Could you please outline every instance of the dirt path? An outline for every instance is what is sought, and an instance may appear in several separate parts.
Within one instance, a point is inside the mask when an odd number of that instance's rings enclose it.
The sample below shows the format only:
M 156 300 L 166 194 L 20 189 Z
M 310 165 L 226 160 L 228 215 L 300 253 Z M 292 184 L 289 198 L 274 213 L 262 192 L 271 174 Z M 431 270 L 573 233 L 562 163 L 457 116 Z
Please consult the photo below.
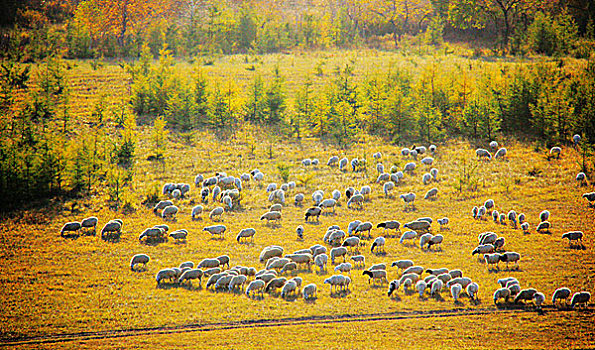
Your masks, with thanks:
M 148 335 L 185 333 L 196 332 L 205 332 L 217 330 L 225 330 L 249 328 L 275 327 L 279 326 L 338 323 L 346 323 L 391 320 L 426 318 L 435 317 L 444 318 L 501 313 L 511 314 L 515 313 L 536 312 L 533 310 L 520 307 L 501 309 L 490 308 L 474 309 L 464 309 L 402 312 L 390 313 L 380 313 L 353 315 L 327 316 L 317 316 L 298 318 L 270 319 L 240 321 L 236 322 L 199 324 L 193 324 L 165 327 L 157 327 L 137 328 L 91 332 L 67 333 L 39 336 L 4 339 L 0 339 L 0 347 L 5 346 L 60 343 L 101 339 L 110 339 Z M 563 312 L 565 311 L 552 307 L 544 307 L 544 312 Z

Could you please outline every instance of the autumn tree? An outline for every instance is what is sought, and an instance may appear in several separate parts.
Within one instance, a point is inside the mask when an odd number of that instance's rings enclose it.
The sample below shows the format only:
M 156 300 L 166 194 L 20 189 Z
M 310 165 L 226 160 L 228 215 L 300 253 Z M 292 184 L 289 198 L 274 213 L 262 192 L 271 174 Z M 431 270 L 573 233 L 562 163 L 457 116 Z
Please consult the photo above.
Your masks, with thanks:
M 98 39 L 107 35 L 116 36 L 119 46 L 123 46 L 127 37 L 141 33 L 153 22 L 159 19 L 171 19 L 173 13 L 176 7 L 177 1 L 171 0 L 86 0 L 80 2 L 75 12 L 75 23 L 80 26 L 87 28 L 94 39 Z
M 375 0 L 369 5 L 369 10 L 372 14 L 376 15 L 379 20 L 389 25 L 391 29 L 395 47 L 397 47 L 402 35 L 413 30 L 413 28 L 420 27 L 424 19 L 428 18 L 432 11 L 431 5 L 428 1 L 422 0 Z

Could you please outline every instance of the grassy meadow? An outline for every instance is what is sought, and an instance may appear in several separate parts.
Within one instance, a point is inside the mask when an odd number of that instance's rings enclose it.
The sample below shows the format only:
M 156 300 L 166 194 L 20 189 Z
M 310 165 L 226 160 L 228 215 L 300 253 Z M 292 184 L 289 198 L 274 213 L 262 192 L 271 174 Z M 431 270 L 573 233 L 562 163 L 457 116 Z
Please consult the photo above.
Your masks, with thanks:
M 595 212 L 580 195 L 594 190 L 591 183 L 581 187 L 574 181 L 583 157 L 577 148 L 563 146 L 560 159 L 549 159 L 547 149 L 536 143 L 497 136 L 496 140 L 509 151 L 506 159 L 477 162 L 474 149 L 489 146 L 452 138 L 438 144 L 433 166 L 439 170 L 438 181 L 423 186 L 422 175 L 430 169 L 417 161 L 416 171 L 403 179 L 386 199 L 371 154 L 382 151 L 382 162 L 387 170 L 394 164 L 401 170 L 412 158 L 401 156 L 400 149 L 411 144 L 394 144 L 376 136 L 361 133 L 350 147 L 340 148 L 327 139 L 304 138 L 298 142 L 245 124 L 230 138 L 208 130 L 195 131 L 190 137 L 170 132 L 161 162 L 146 160 L 152 151 L 151 128 L 139 118 L 133 179 L 122 191 L 133 208 L 124 212 L 111 210 L 104 190 L 98 190 L 88 197 L 53 201 L 44 207 L 18 211 L 0 221 L 0 310 L 0 342 L 71 333 L 307 317 L 407 313 L 455 310 L 481 310 L 486 314 L 449 317 L 431 317 L 284 326 L 257 327 L 246 330 L 220 329 L 201 333 L 155 334 L 114 339 L 95 339 L 80 345 L 91 348 L 137 347 L 230 348 L 246 341 L 248 348 L 282 348 L 281 338 L 290 344 L 307 340 L 315 347 L 342 348 L 417 347 L 430 341 L 438 348 L 490 348 L 501 347 L 538 348 L 589 347 L 595 339 L 592 305 L 587 310 L 559 311 L 547 306 L 542 316 L 529 306 L 524 309 L 500 310 L 493 305 L 492 294 L 499 286 L 495 280 L 514 275 L 524 288 L 534 288 L 545 294 L 549 306 L 554 289 L 565 286 L 574 291 L 595 291 Z M 349 222 L 397 220 L 403 224 L 425 216 L 450 219 L 449 229 L 441 231 L 435 220 L 430 232 L 445 235 L 441 251 L 421 251 L 418 240 L 402 245 L 397 238 L 388 238 L 383 256 L 370 253 L 371 240 L 359 251 L 366 256 L 366 266 L 408 258 L 425 268 L 460 269 L 481 287 L 477 305 L 464 296 L 457 306 L 446 289 L 440 298 L 405 294 L 401 288 L 394 299 L 386 297 L 387 285 L 371 286 L 361 270 L 353 269 L 350 292 L 332 296 L 323 280 L 334 273 L 330 260 L 325 274 L 302 270 L 297 273 L 305 282 L 318 285 L 318 299 L 307 303 L 302 297 L 286 301 L 275 295 L 265 295 L 264 300 L 252 300 L 241 294 L 211 291 L 195 282 L 193 287 L 168 286 L 156 289 L 155 274 L 161 269 L 225 254 L 231 256 L 231 265 L 262 267 L 257 258 L 264 247 L 274 244 L 283 246 L 286 254 L 321 243 L 328 226 L 338 225 L 345 231 Z M 233 55 L 221 57 L 201 69 L 208 75 L 237 86 L 246 86 L 258 71 L 266 79 L 277 66 L 281 67 L 288 91 L 296 91 L 308 75 L 316 86 L 322 88 L 325 80 L 316 74 L 318 66 L 326 76 L 336 67 L 353 64 L 355 79 L 399 67 L 420 76 L 432 61 L 445 71 L 460 65 L 480 65 L 489 71 L 524 63 L 502 59 L 491 62 L 450 55 L 421 55 L 413 57 L 380 51 L 329 51 L 316 53 L 277 54 L 258 56 Z M 104 93 L 110 105 L 118 105 L 130 90 L 130 76 L 113 61 L 92 70 L 92 61 L 69 61 L 70 109 L 75 132 L 82 132 L 94 105 Z M 218 170 L 237 177 L 257 167 L 266 175 L 262 185 L 252 182 L 242 190 L 242 206 L 222 215 L 227 231 L 224 240 L 213 239 L 201 229 L 212 224 L 207 212 L 222 204 L 209 201 L 199 221 L 191 221 L 190 210 L 200 202 L 200 188 L 194 187 L 194 175 L 213 176 Z M 186 243 L 167 242 L 155 245 L 140 244 L 137 236 L 145 229 L 165 221 L 152 213 L 153 203 L 145 200 L 167 182 L 185 182 L 193 185 L 186 198 L 174 201 L 180 209 L 175 222 L 167 222 L 171 230 L 186 228 L 189 233 Z M 312 204 L 311 193 L 320 188 L 327 199 L 335 188 L 343 192 L 349 185 L 358 189 L 369 184 L 373 191 L 363 210 L 348 209 L 343 197 L 335 213 L 321 215 L 319 222 L 304 224 L 304 211 Z M 505 250 L 521 253 L 520 270 L 490 270 L 470 253 L 477 245 L 477 234 L 491 230 L 506 239 Z M 122 238 L 117 242 L 104 241 L 98 236 L 60 237 L 62 224 L 92 216 L 99 217 L 98 231 L 108 221 L 117 217 L 124 221 Z M 284 182 L 277 167 L 280 163 L 290 167 L 288 180 L 297 182 L 297 187 L 289 192 L 279 225 L 268 225 L 259 219 L 270 207 L 265 184 Z M 471 208 L 490 198 L 494 199 L 496 211 L 525 213 L 531 226 L 528 233 L 487 220 L 479 221 L 471 218 Z M 326 167 L 327 158 L 334 155 L 367 159 L 366 170 L 340 172 L 337 167 Z M 584 249 L 571 249 L 561 235 L 572 230 L 584 231 Z M 131 256 L 146 252 L 151 258 L 146 271 L 134 272 L 128 267 Z M 534 232 L 540 211 L 550 210 L 552 227 L 550 234 Z M 234 235 L 247 226 L 257 230 L 253 244 L 238 244 Z M 70 348 L 80 344 L 68 342 L 19 345 L 25 348 Z M 399 195 L 410 191 L 416 193 L 415 210 L 406 210 Z M 436 200 L 423 200 L 424 193 L 435 186 L 439 191 Z M 293 196 L 299 192 L 305 195 L 304 207 L 293 206 Z M 300 160 L 318 157 L 320 166 L 303 167 Z M 297 240 L 295 228 L 304 225 L 304 240 Z M 388 281 L 399 277 L 395 268 L 388 268 Z M 189 72 L 193 64 L 179 61 L 180 68 Z M 373 237 L 383 235 L 383 229 L 372 229 Z

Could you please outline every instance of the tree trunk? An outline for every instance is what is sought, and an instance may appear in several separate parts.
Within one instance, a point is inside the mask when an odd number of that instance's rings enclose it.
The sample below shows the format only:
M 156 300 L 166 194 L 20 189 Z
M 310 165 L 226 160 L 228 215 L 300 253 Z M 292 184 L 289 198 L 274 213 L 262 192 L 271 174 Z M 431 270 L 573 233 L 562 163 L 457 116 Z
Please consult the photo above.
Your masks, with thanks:
M 120 31 L 118 38 L 118 43 L 122 48 L 124 45 L 124 38 L 127 30 L 128 14 L 128 0 L 124 0 L 122 6 L 123 6 L 122 11 L 122 19 Z

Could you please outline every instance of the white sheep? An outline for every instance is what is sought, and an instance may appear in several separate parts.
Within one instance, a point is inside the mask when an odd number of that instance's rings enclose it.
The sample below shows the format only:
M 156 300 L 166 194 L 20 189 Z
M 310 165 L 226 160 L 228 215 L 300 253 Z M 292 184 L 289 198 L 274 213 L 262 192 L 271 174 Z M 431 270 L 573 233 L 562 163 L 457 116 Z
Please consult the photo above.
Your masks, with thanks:
M 143 264 L 146 270 L 146 264 L 150 261 L 150 257 L 146 254 L 137 254 L 133 256 L 130 262 L 130 268 L 133 272 L 134 270 L 134 266 L 138 264 Z
M 421 163 L 425 165 L 430 166 L 433 164 L 434 160 L 432 157 L 426 157 L 421 160 Z
M 319 220 L 320 215 L 322 211 L 323 210 L 319 207 L 311 207 L 306 210 L 305 216 L 305 220 L 306 222 L 308 221 L 310 217 L 316 217 L 318 222 Z
M 423 294 L 427 287 L 427 283 L 423 280 L 421 280 L 416 283 L 416 289 L 418 292 L 421 299 L 423 296 Z
M 340 161 L 338 156 L 332 156 L 328 159 L 327 164 L 327 166 L 333 166 Z
M 416 167 L 416 163 L 414 162 L 410 162 L 405 165 L 404 170 L 406 172 L 412 172 L 414 171 Z
M 387 173 L 381 173 L 378 177 L 376 181 L 376 183 L 380 183 L 388 181 L 391 179 L 391 175 Z
M 353 249 L 357 249 L 358 246 L 359 248 L 360 242 L 360 238 L 356 236 L 354 236 L 346 238 L 342 244 L 342 246 L 347 247 L 349 247 Z
M 304 195 L 303 193 L 299 193 L 294 196 L 294 205 L 296 206 L 300 206 L 304 199 Z
M 224 208 L 222 207 L 215 207 L 209 214 L 209 218 L 214 221 L 215 221 L 214 218 L 218 216 L 218 220 L 216 221 L 221 221 L 221 217 L 224 212 Z
M 226 226 L 222 225 L 212 225 L 214 226 L 210 226 L 203 228 L 203 231 L 207 231 L 208 232 L 212 235 L 220 235 L 221 239 L 224 239 L 224 234 L 226 230 Z
M 378 173 L 380 174 L 384 173 L 384 165 L 381 163 L 377 163 L 376 168 Z
M 201 205 L 196 205 L 196 206 L 192 208 L 191 214 L 192 220 L 194 220 L 198 217 L 200 216 L 203 211 L 203 206 Z
M 485 159 L 491 160 L 492 157 L 490 152 L 488 150 L 480 148 L 479 147 L 476 151 L 476 154 L 478 158 L 482 159 L 483 158 L 487 158 Z
M 358 204 L 359 208 L 363 208 L 364 196 L 360 194 L 356 194 L 358 195 L 354 195 L 348 200 L 347 205 L 348 208 L 351 208 L 351 205 Z
M 371 252 L 374 253 L 374 248 L 378 247 L 377 252 L 381 249 L 384 253 L 384 248 L 386 241 L 384 237 L 380 236 L 375 239 L 371 247 Z
M 467 293 L 471 299 L 472 300 L 477 301 L 477 299 L 479 288 L 478 284 L 474 282 L 473 282 L 468 285 L 467 284 L 466 291 Z
M 282 212 L 275 211 L 271 211 L 264 214 L 260 217 L 260 220 L 262 220 L 266 219 L 268 224 L 271 221 L 276 221 L 280 220 L 282 216 L 281 213 Z
M 351 160 L 352 171 L 354 172 L 356 171 L 359 164 L 359 160 L 356 158 L 355 158 Z
M 157 285 L 158 287 L 162 281 L 165 280 L 175 281 L 176 276 L 176 272 L 172 269 L 167 268 L 169 269 L 164 269 L 160 270 L 156 275 L 156 279 Z
M 65 224 L 64 224 L 61 230 L 61 235 L 64 235 L 65 232 L 78 232 L 81 228 L 82 227 L 80 222 L 69 222 Z
M 178 284 L 180 284 L 185 281 L 187 281 L 190 283 L 191 280 L 198 279 L 199 281 L 199 286 L 203 275 L 203 271 L 199 269 L 189 269 L 184 271 L 183 271 L 178 280 Z
M 365 265 L 365 256 L 361 255 L 354 255 L 349 259 L 353 260 L 356 267 L 364 267 Z
M 317 288 L 316 284 L 312 283 L 305 286 L 302 291 L 303 296 L 305 300 L 316 298 Z
M 349 263 L 347 261 L 336 266 L 334 270 L 336 272 L 338 271 L 344 273 L 351 273 L 352 265 Z
M 507 154 L 507 149 L 505 148 L 501 148 L 495 153 L 494 158 L 497 159 L 504 158 Z
M 436 196 L 438 192 L 438 190 L 437 188 L 433 188 L 429 190 L 428 190 L 424 197 L 424 199 L 428 200 L 430 199 L 434 199 Z
M 453 298 L 455 303 L 458 303 L 458 299 L 462 290 L 463 289 L 461 285 L 457 283 L 458 284 L 452 284 L 450 287 L 451 294 Z
M 389 283 L 387 279 L 387 271 L 385 270 L 365 270 L 362 275 L 367 275 L 369 278 L 369 283 L 373 280 L 375 284 L 377 280 L 381 282 L 384 281 L 388 284 Z
M 236 237 L 237 242 L 240 242 L 240 239 L 243 238 L 248 239 L 246 238 L 251 238 L 251 242 L 254 243 L 254 236 L 256 232 L 257 231 L 253 228 L 245 228 L 240 231 Z
M 337 203 L 338 202 L 334 199 L 330 198 L 322 200 L 318 206 L 322 209 L 323 208 L 331 208 L 333 209 L 333 213 L 335 213 L 335 207 Z
M 494 304 L 497 304 L 497 301 L 500 299 L 505 299 L 506 303 L 507 302 L 511 295 L 511 291 L 507 288 L 501 288 L 496 290 L 493 296 Z
M 589 292 L 581 291 L 582 292 L 577 292 L 572 296 L 571 301 L 571 308 L 573 308 L 577 305 L 583 304 L 586 308 L 588 305 L 588 303 L 590 299 L 591 295 Z
M 410 154 L 410 150 L 408 148 L 404 148 L 401 150 L 401 154 L 404 156 L 408 156 Z
M 586 174 L 583 172 L 579 172 L 576 176 L 576 178 L 575 178 L 577 182 L 582 185 L 583 184 L 586 182 Z
M 319 159 L 314 158 L 313 160 L 312 158 L 312 165 L 314 166 L 318 166 L 320 162 Z
M 333 292 L 333 287 L 335 288 L 335 292 L 337 292 L 337 287 L 345 285 L 346 279 L 346 277 L 342 275 L 334 275 L 324 280 L 324 284 L 328 284 L 330 285 L 330 289 L 331 295 Z
M 413 207 L 414 206 L 414 202 L 416 197 L 415 193 L 409 192 L 411 193 L 402 194 L 398 197 L 404 200 L 405 206 L 409 205 L 410 203 Z
M 91 231 L 95 232 L 97 224 L 98 224 L 98 219 L 99 218 L 91 216 L 93 217 L 89 217 L 82 220 L 80 224 L 81 225 L 81 229 L 86 229 L 90 228 L 94 229 Z
M 549 152 L 551 156 L 556 156 L 557 159 L 559 159 L 562 149 L 559 147 L 552 147 Z
M 323 253 L 318 255 L 314 258 L 315 265 L 319 267 L 321 272 L 321 273 L 325 271 L 327 262 L 328 260 L 328 255 Z
M 437 278 L 436 279 L 431 285 L 430 295 L 434 295 L 438 294 L 442 291 L 444 283 L 443 281 Z
M 299 239 L 303 239 L 303 236 L 304 230 L 303 226 L 299 225 L 296 229 L 297 238 Z
M 581 139 L 581 136 L 578 134 L 576 134 L 572 137 L 574 145 L 577 146 Z
M 265 281 L 261 280 L 254 280 L 249 283 L 245 293 L 247 297 L 251 298 L 250 297 L 250 292 L 260 292 L 261 296 L 263 293 L 265 285 Z
M 345 262 L 346 257 L 348 250 L 347 252 L 347 248 L 343 247 L 334 247 L 336 248 L 332 248 L 330 251 L 331 262 L 334 264 L 335 263 L 335 259 L 339 257 L 343 257 L 343 261 Z
M 499 146 L 497 141 L 491 141 L 489 144 L 490 148 L 495 149 L 499 148 L 497 147 Z
M 407 231 L 403 233 L 399 241 L 402 245 L 405 240 L 409 240 L 413 239 L 417 237 L 417 232 L 413 231 Z
M 341 159 L 339 163 L 339 167 L 340 171 L 344 171 L 348 163 L 348 159 L 345 157 Z

